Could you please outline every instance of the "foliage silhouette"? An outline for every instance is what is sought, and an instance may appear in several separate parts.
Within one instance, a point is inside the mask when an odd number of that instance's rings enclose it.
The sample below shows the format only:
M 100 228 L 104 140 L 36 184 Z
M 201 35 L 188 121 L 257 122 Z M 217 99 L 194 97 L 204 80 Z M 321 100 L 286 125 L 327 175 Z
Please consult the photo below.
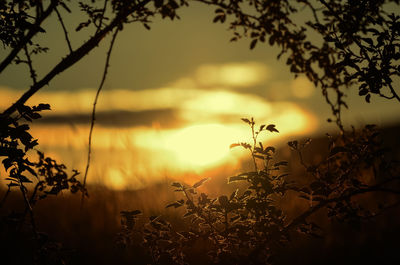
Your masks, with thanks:
M 268 41 L 269 46 L 276 45 L 282 49 L 278 58 L 287 53 L 286 63 L 295 75 L 305 74 L 316 86 L 320 86 L 327 102 L 331 107 L 337 123 L 341 127 L 340 110 L 347 105 L 345 101 L 345 88 L 355 85 L 359 91 L 359 95 L 364 97 L 369 103 L 373 94 L 386 98 L 400 101 L 398 89 L 394 87 L 393 78 L 399 77 L 399 36 L 400 26 L 399 15 L 393 12 L 399 5 L 399 0 L 383 1 L 344 1 L 322 0 L 318 1 L 302 0 L 293 1 L 239 0 L 196 0 L 199 2 L 216 8 L 214 22 L 228 22 L 233 33 L 232 42 L 244 37 L 251 38 L 250 48 L 254 48 L 256 44 Z M 0 14 L 2 18 L 2 32 L 0 40 L 11 51 L 0 64 L 0 73 L 14 62 L 28 65 L 33 83 L 30 89 L 14 104 L 3 113 L 8 115 L 15 111 L 17 106 L 23 104 L 35 93 L 50 82 L 55 76 L 66 70 L 83 58 L 101 42 L 107 34 L 117 29 L 122 30 L 126 23 L 142 23 L 148 30 L 152 18 L 156 16 L 173 19 L 178 18 L 177 12 L 180 7 L 189 5 L 191 1 L 184 0 L 130 1 L 123 0 L 79 1 L 75 4 L 64 0 L 34 1 L 23 0 L 17 2 L 9 0 L 0 3 Z M 46 34 L 43 24 L 54 12 L 56 14 L 64 34 L 68 50 L 65 57 L 48 72 L 42 79 L 38 79 L 34 66 L 32 56 L 48 51 L 48 47 L 44 47 L 33 37 Z M 71 33 L 62 17 L 73 12 L 69 5 L 77 5 L 86 18 L 77 25 L 74 31 L 93 30 L 94 34 L 77 49 L 72 48 Z M 22 50 L 26 58 L 22 59 Z
M 386 159 L 374 127 L 368 126 L 362 131 L 345 131 L 341 116 L 343 109 L 348 107 L 345 101 L 346 88 L 354 88 L 370 103 L 372 95 L 400 101 L 399 92 L 394 83 L 399 75 L 399 44 L 400 16 L 390 11 L 398 9 L 399 1 L 344 1 L 322 0 L 318 1 L 300 0 L 295 1 L 239 0 L 196 0 L 215 9 L 214 23 L 228 23 L 233 33 L 232 42 L 244 37 L 250 38 L 250 49 L 263 42 L 280 47 L 279 59 L 285 57 L 286 63 L 295 76 L 303 74 L 321 89 L 341 133 L 340 137 L 330 136 L 329 155 L 317 164 L 308 164 L 303 158 L 304 147 L 309 143 L 288 142 L 304 167 L 307 183 L 297 183 L 279 170 L 287 164 L 283 161 L 272 162 L 275 149 L 257 142 L 257 136 L 261 131 L 278 132 L 274 125 L 262 126 L 256 131 L 254 119 L 242 119 L 251 126 L 253 143 L 238 143 L 231 146 L 241 146 L 250 152 L 255 171 L 231 177 L 231 181 L 246 182 L 246 190 L 212 198 L 195 190 L 205 181 L 189 186 L 179 183 L 173 185 L 184 195 L 182 200 L 171 203 L 169 207 L 186 207 L 192 230 L 177 233 L 168 222 L 159 217 L 151 217 L 146 227 L 139 232 L 143 234 L 145 248 L 150 252 L 153 263 L 185 263 L 185 249 L 200 238 L 210 244 L 210 261 L 218 263 L 244 263 L 251 253 L 253 264 L 272 262 L 276 249 L 289 240 L 291 233 L 298 232 L 314 235 L 320 234 L 317 224 L 308 220 L 318 211 L 327 209 L 329 218 L 350 221 L 355 225 L 364 220 L 372 218 L 386 209 L 397 205 L 399 173 L 398 165 Z M 16 219 L 11 215 L 2 219 L 16 221 L 18 227 L 23 226 L 26 215 L 30 215 L 30 225 L 38 255 L 48 248 L 35 228 L 34 207 L 38 200 L 65 190 L 87 194 L 85 186 L 76 179 L 77 171 L 68 177 L 64 166 L 38 152 L 39 162 L 30 162 L 28 154 L 38 143 L 30 134 L 28 122 L 40 118 L 39 112 L 50 108 L 46 103 L 31 107 L 25 105 L 26 101 L 60 74 L 78 62 L 101 43 L 109 33 L 114 33 L 107 56 L 104 74 L 97 95 L 99 94 L 107 74 L 108 64 L 116 34 L 130 23 L 141 23 L 148 30 L 152 18 L 158 16 L 171 19 L 179 18 L 177 11 L 192 2 L 185 0 L 130 1 L 126 0 L 80 1 L 53 0 L 43 1 L 19 0 L 0 1 L 0 40 L 7 53 L 0 63 L 0 74 L 13 63 L 27 68 L 32 85 L 20 98 L 0 115 L 0 156 L 7 173 L 8 189 L 0 203 L 0 208 L 4 205 L 12 189 L 20 189 L 25 205 L 23 213 Z M 44 26 L 52 15 L 56 16 L 65 38 L 66 55 L 42 76 L 38 76 L 35 63 L 38 55 L 45 56 L 49 48 L 42 45 L 39 37 L 48 34 Z M 300 215 L 289 220 L 278 199 L 290 192 L 305 201 L 308 208 Z M 119 237 L 122 245 L 131 237 L 138 211 L 122 212 L 124 228 Z M 75 25 L 67 25 L 64 19 L 77 7 L 86 17 Z M 73 31 L 88 31 L 88 39 L 74 48 Z M 380 193 L 379 197 L 368 200 L 358 195 Z M 92 129 L 95 121 L 95 102 L 92 114 Z M 33 190 L 29 193 L 28 186 L 34 182 Z M 91 159 L 89 148 L 87 171 Z
M 307 139 L 303 144 L 292 140 L 288 144 L 293 151 L 297 153 L 306 175 L 306 181 L 291 178 L 287 171 L 288 161 L 275 161 L 274 156 L 275 148 L 270 146 L 264 147 L 262 143 L 257 141 L 258 135 L 264 131 L 272 133 L 278 132 L 274 125 L 261 125 L 257 131 L 253 119 L 241 119 L 250 126 L 253 143 L 233 143 L 230 148 L 239 147 L 249 150 L 255 171 L 247 172 L 228 178 L 228 183 L 237 182 L 244 184 L 241 189 L 237 189 L 231 194 L 212 197 L 204 193 L 199 193 L 197 189 L 206 182 L 207 177 L 192 185 L 188 185 L 178 182 L 171 183 L 175 191 L 181 193 L 183 198 L 167 205 L 166 208 L 185 208 L 184 219 L 187 226 L 185 230 L 177 230 L 166 220 L 159 216 L 151 216 L 145 225 L 135 227 L 135 221 L 141 211 L 121 212 L 123 228 L 118 235 L 118 243 L 122 246 L 134 241 L 135 232 L 142 236 L 136 239 L 147 252 L 153 264 L 191 264 L 190 254 L 203 243 L 203 251 L 208 253 L 207 264 L 274 264 L 274 260 L 279 260 L 278 254 L 291 240 L 298 233 L 316 237 L 322 236 L 324 232 L 317 220 L 313 217 L 318 211 L 325 212 L 327 221 L 337 220 L 349 222 L 358 227 L 362 222 L 373 218 L 387 209 L 399 206 L 400 185 L 399 166 L 386 160 L 374 126 L 367 126 L 364 130 L 330 138 L 328 155 L 317 164 L 309 165 L 302 158 L 303 149 L 312 141 Z M 289 214 L 290 209 L 281 202 L 289 196 L 304 211 L 295 217 Z M 373 197 L 361 197 L 364 193 Z M 374 196 L 381 192 L 384 196 Z
M 50 110 L 50 105 L 46 104 L 40 104 L 37 106 L 31 107 L 24 105 L 17 108 L 17 114 L 12 116 L 0 119 L 0 156 L 5 158 L 1 161 L 7 173 L 6 179 L 8 188 L 0 202 L 0 211 L 6 202 L 13 188 L 20 190 L 24 204 L 24 209 L 20 214 L 14 211 L 7 215 L 1 216 L 0 223 L 0 229 L 3 240 L 9 239 L 7 235 L 11 231 L 15 232 L 10 236 L 14 240 L 21 237 L 21 241 L 15 243 L 20 244 L 31 242 L 28 246 L 32 251 L 33 260 L 38 264 L 52 264 L 55 260 L 49 259 L 49 255 L 54 254 L 60 250 L 57 244 L 51 243 L 45 235 L 37 231 L 35 219 L 34 209 L 38 201 L 45 199 L 48 196 L 57 195 L 63 191 L 68 190 L 72 193 L 81 192 L 86 195 L 86 190 L 77 178 L 79 172 L 74 169 L 72 175 L 67 174 L 65 166 L 48 157 L 41 152 L 37 150 L 38 162 L 31 161 L 31 153 L 38 144 L 37 139 L 34 139 L 29 132 L 30 126 L 26 123 L 41 118 L 40 112 L 44 110 Z M 7 248 L 6 255 L 1 255 L 5 262 L 9 261 L 7 257 L 16 250 L 2 244 L 2 251 Z M 27 214 L 29 217 L 29 226 L 32 234 L 22 236 L 26 221 Z M 31 192 L 28 188 L 33 185 Z

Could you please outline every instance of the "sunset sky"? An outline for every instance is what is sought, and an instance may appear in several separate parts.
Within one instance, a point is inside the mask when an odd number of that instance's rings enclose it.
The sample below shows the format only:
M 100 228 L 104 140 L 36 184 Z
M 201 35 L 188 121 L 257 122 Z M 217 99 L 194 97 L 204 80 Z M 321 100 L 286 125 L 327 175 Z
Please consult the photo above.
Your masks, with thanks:
M 279 144 L 286 137 L 317 135 L 334 130 L 334 126 L 325 122 L 331 112 L 319 91 L 303 77 L 295 79 L 284 62 L 276 59 L 279 49 L 260 44 L 253 50 L 249 50 L 249 40 L 245 39 L 232 43 L 228 42 L 232 33 L 227 30 L 228 24 L 213 24 L 213 9 L 194 3 L 190 7 L 180 10 L 181 19 L 173 21 L 156 19 L 148 32 L 141 24 L 127 25 L 119 35 L 111 60 L 111 67 L 98 106 L 98 118 L 94 135 L 94 158 L 91 175 L 102 175 L 102 181 L 112 183 L 115 188 L 134 187 L 145 185 L 147 175 L 163 177 L 191 170 L 198 172 L 229 161 L 234 164 L 240 154 L 229 150 L 229 143 L 248 139 L 248 130 L 240 118 L 245 117 L 255 117 L 258 123 L 275 123 L 283 138 L 267 134 L 263 140 Z M 102 74 L 108 41 L 70 69 L 58 76 L 31 99 L 28 104 L 49 103 L 53 111 L 46 113 L 41 123 L 33 125 L 33 135 L 38 138 L 43 150 L 63 161 L 69 166 L 83 170 L 86 157 L 87 136 L 93 99 Z M 400 106 L 398 102 L 372 98 L 372 104 L 365 103 L 355 90 L 349 92 L 347 102 L 351 109 L 344 113 L 345 125 L 373 123 L 384 126 L 400 122 Z M 17 99 L 30 84 L 28 70 L 21 65 L 9 67 L 0 77 L 0 109 L 4 109 Z M 47 55 L 37 58 L 39 76 L 44 74 L 68 51 L 57 22 L 45 25 L 47 38 L 41 41 L 51 48 Z M 71 44 L 76 48 L 87 33 L 84 29 Z M 66 22 L 72 32 L 78 21 L 71 16 Z M 3 50 L 0 57 L 6 54 Z

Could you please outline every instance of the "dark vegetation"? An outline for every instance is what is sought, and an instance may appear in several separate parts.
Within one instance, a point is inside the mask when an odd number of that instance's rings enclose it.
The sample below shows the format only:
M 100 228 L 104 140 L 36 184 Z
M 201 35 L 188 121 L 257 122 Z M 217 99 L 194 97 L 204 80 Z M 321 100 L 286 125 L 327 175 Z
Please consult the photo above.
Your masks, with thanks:
M 142 23 L 147 29 L 153 16 L 175 19 L 179 8 L 191 2 L 183 0 L 129 1 L 122 0 L 77 2 L 57 0 L 42 1 L 28 0 L 0 1 L 0 38 L 7 54 L 0 63 L 0 74 L 13 63 L 27 67 L 32 84 L 25 94 L 0 115 L 0 154 L 8 183 L 0 202 L 0 217 L 1 253 L 5 264 L 72 264 L 89 263 L 112 264 L 248 264 L 321 263 L 342 264 L 363 263 L 396 264 L 399 229 L 399 153 L 385 149 L 378 129 L 371 124 L 360 130 L 348 129 L 342 122 L 341 115 L 347 106 L 345 99 L 346 89 L 357 89 L 369 104 L 375 96 L 399 101 L 398 88 L 400 49 L 399 37 L 400 25 L 397 0 L 389 1 L 272 1 L 200 0 L 196 1 L 216 8 L 214 22 L 229 23 L 234 42 L 245 36 L 251 38 L 250 49 L 263 42 L 282 48 L 278 58 L 284 58 L 295 76 L 303 74 L 320 88 L 334 115 L 327 121 L 337 123 L 338 134 L 327 136 L 325 150 L 311 153 L 309 140 L 288 142 L 294 156 L 287 160 L 276 155 L 276 148 L 257 142 L 259 133 L 279 133 L 274 124 L 257 126 L 253 119 L 242 119 L 249 127 L 254 142 L 233 144 L 231 148 L 243 148 L 249 153 L 253 168 L 247 172 L 229 177 L 226 192 L 215 194 L 204 190 L 207 178 L 193 184 L 172 182 L 177 193 L 164 202 L 167 208 L 160 214 L 156 208 L 142 213 L 140 203 L 134 203 L 147 195 L 129 194 L 93 189 L 93 196 L 84 202 L 87 192 L 85 184 L 90 162 L 91 132 L 89 138 L 88 166 L 81 182 L 76 171 L 69 172 L 65 167 L 38 151 L 36 160 L 30 157 L 39 142 L 30 135 L 28 124 L 41 117 L 42 111 L 51 109 L 47 103 L 32 107 L 24 105 L 30 97 L 97 47 L 107 34 L 112 34 L 104 71 L 93 108 L 91 129 L 94 125 L 96 101 L 106 77 L 111 54 L 118 32 L 131 23 Z M 41 46 L 38 36 L 47 34 L 42 24 L 52 15 L 56 15 L 66 41 L 66 55 L 47 73 L 39 78 L 34 63 L 35 56 L 46 56 L 47 47 Z M 71 46 L 72 28 L 88 31 L 88 39 L 77 48 Z M 71 12 L 81 12 L 86 17 L 76 25 L 65 25 L 63 18 Z M 123 195 L 132 198 L 132 205 L 115 206 L 122 201 L 113 198 Z M 67 191 L 82 194 L 82 200 L 71 194 L 59 196 Z M 119 211 L 122 227 L 115 226 Z M 302 13 L 307 20 L 298 20 Z

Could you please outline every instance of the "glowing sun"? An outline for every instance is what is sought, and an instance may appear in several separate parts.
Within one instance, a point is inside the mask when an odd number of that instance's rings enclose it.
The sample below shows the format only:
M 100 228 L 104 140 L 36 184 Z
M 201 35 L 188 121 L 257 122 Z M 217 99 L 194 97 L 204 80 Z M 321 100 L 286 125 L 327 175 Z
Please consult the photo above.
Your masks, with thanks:
M 215 124 L 209 124 L 205 125 L 196 125 L 184 128 L 169 136 L 166 142 L 166 148 L 172 151 L 176 155 L 179 162 L 199 166 L 203 166 L 216 163 L 226 157 L 229 153 L 229 146 L 232 142 L 232 136 L 236 136 L 237 134 L 234 129 L 226 126 Z

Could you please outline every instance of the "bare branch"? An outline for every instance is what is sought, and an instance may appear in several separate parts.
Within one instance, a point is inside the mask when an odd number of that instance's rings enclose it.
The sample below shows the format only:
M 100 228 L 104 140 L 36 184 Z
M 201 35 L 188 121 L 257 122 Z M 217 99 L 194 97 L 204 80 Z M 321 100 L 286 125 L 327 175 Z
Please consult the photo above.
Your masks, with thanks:
M 59 21 L 62 27 L 67 44 L 70 52 L 71 53 L 73 52 L 71 44 L 69 39 L 68 32 L 66 28 L 60 13 L 56 7 L 55 10 L 55 11 L 57 15 Z
M 99 25 L 97 25 L 97 28 L 96 33 L 98 33 L 101 29 L 102 24 L 103 22 L 104 16 L 107 6 L 108 0 L 105 0 L 104 3 L 103 10 L 102 8 L 102 13 L 100 18 Z
M 88 146 L 87 162 L 83 181 L 83 189 L 85 188 L 86 184 L 87 177 L 89 170 L 91 157 L 92 139 L 92 135 L 94 127 L 96 116 L 96 108 L 98 99 L 101 91 L 104 85 L 108 72 L 109 64 L 113 48 L 117 35 L 119 31 L 118 27 L 117 27 L 112 37 L 106 59 L 104 70 L 100 84 L 96 93 L 96 94 L 93 105 L 91 120 L 91 124 L 89 133 Z M 81 205 L 81 209 L 83 208 L 85 193 L 82 193 Z
M 28 65 L 30 71 L 30 75 L 32 79 L 33 83 L 34 86 L 37 82 L 36 76 L 37 76 L 35 71 L 33 67 L 33 65 L 30 54 L 29 53 L 27 46 L 24 46 L 24 48 L 25 54 L 27 58 L 27 62 L 26 62 Z

